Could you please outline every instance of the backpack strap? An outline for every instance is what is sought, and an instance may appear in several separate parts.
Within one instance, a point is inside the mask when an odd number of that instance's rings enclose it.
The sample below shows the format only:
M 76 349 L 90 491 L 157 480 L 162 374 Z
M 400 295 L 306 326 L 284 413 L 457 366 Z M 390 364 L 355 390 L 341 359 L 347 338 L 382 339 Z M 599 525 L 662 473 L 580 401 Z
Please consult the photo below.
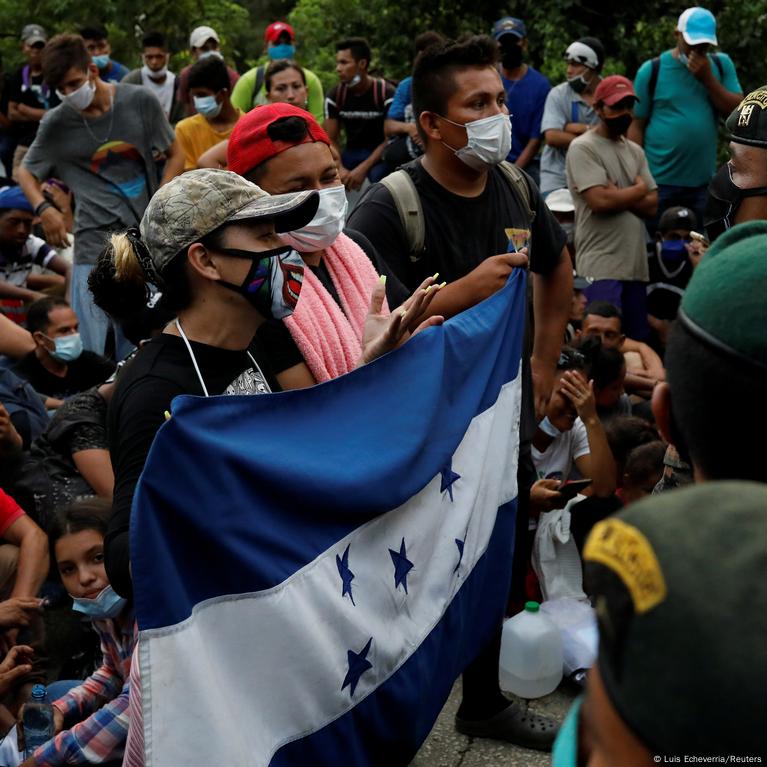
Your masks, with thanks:
M 648 113 L 645 119 L 645 125 L 649 122 L 653 107 L 655 90 L 656 90 L 660 67 L 660 57 L 656 57 L 651 60 L 651 69 L 650 78 L 648 84 Z
M 516 197 L 522 204 L 525 210 L 530 225 L 535 218 L 536 212 L 532 209 L 530 188 L 526 179 L 524 172 L 515 165 L 507 161 L 502 161 L 498 166 Z
M 252 94 L 252 107 L 256 107 L 256 99 L 265 81 L 266 65 L 262 65 L 257 68 L 254 88 Z
M 423 254 L 425 242 L 425 226 L 421 202 L 412 179 L 406 170 L 400 169 L 383 178 L 380 182 L 390 193 L 394 202 L 408 243 L 411 262 L 417 262 Z
M 716 66 L 720 76 L 721 80 L 723 84 L 724 78 L 724 70 L 722 62 L 720 56 L 716 53 L 712 53 L 711 57 Z

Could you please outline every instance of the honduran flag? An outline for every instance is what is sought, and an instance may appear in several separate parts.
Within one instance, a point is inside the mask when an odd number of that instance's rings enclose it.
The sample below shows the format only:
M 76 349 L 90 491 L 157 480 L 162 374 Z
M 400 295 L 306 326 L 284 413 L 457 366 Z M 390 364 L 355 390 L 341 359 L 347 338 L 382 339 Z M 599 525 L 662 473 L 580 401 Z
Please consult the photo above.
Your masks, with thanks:
M 153 444 L 134 501 L 131 537 L 134 590 L 140 633 L 139 645 L 146 764 L 152 767 L 231 765 L 244 766 L 406 765 L 428 735 L 457 677 L 501 625 L 510 581 L 514 529 L 526 274 L 517 269 L 502 291 L 444 324 L 421 333 L 399 349 L 350 374 L 309 389 L 259 396 L 179 397 Z

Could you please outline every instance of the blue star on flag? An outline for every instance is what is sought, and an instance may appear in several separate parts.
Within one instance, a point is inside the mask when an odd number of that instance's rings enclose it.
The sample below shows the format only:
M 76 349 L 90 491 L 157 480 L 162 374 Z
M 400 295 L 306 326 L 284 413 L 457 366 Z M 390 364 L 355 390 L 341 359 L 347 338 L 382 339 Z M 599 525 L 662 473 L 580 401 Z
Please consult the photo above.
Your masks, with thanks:
M 453 572 L 456 573 L 458 570 L 461 564 L 464 552 L 464 547 L 465 541 L 460 539 L 455 538 L 455 543 L 458 549 L 459 554 L 459 558 Z
M 399 552 L 389 549 L 389 551 L 395 570 L 394 574 L 395 584 L 395 590 L 401 583 L 406 594 L 408 593 L 407 580 L 408 573 L 414 566 L 412 562 L 407 559 L 405 542 L 403 536 Z
M 348 561 L 350 544 L 348 544 L 341 558 L 336 554 L 336 562 L 338 570 L 342 583 L 342 598 L 348 594 L 353 605 L 357 606 L 354 601 L 352 590 L 352 582 L 354 578 L 354 574 L 349 568 Z
M 370 649 L 372 642 L 372 636 L 358 654 L 351 650 L 347 650 L 348 670 L 341 688 L 342 690 L 349 686 L 351 698 L 354 694 L 358 683 L 362 675 L 367 671 L 372 668 L 372 663 L 367 660 L 367 655 Z
M 443 494 L 447 490 L 451 503 L 453 500 L 453 490 L 452 486 L 461 476 L 452 470 L 452 458 L 445 467 L 441 471 L 441 485 L 440 490 Z

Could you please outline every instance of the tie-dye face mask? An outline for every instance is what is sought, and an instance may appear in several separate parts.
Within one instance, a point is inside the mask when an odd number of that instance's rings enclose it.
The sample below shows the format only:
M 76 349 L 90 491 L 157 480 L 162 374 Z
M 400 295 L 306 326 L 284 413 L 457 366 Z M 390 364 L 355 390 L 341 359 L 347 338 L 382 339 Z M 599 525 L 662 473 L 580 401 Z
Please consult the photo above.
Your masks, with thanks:
M 259 252 L 236 249 L 218 249 L 221 254 L 252 260 L 252 265 L 242 284 L 238 285 L 221 280 L 219 284 L 242 295 L 266 318 L 283 319 L 293 313 L 297 303 L 303 280 L 304 266 L 300 255 L 289 247 L 282 247 Z

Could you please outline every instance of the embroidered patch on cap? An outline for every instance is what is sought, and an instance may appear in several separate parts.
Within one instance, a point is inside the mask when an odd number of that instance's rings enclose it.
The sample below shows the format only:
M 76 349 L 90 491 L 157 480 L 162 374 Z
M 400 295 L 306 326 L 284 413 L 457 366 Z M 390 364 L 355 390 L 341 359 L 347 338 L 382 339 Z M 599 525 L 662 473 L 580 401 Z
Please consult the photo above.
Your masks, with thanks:
M 641 614 L 650 610 L 665 600 L 667 593 L 665 580 L 655 553 L 648 539 L 635 527 L 617 519 L 608 519 L 595 526 L 583 552 L 584 559 L 602 564 L 614 571 L 621 579 L 630 592 L 636 613 Z

